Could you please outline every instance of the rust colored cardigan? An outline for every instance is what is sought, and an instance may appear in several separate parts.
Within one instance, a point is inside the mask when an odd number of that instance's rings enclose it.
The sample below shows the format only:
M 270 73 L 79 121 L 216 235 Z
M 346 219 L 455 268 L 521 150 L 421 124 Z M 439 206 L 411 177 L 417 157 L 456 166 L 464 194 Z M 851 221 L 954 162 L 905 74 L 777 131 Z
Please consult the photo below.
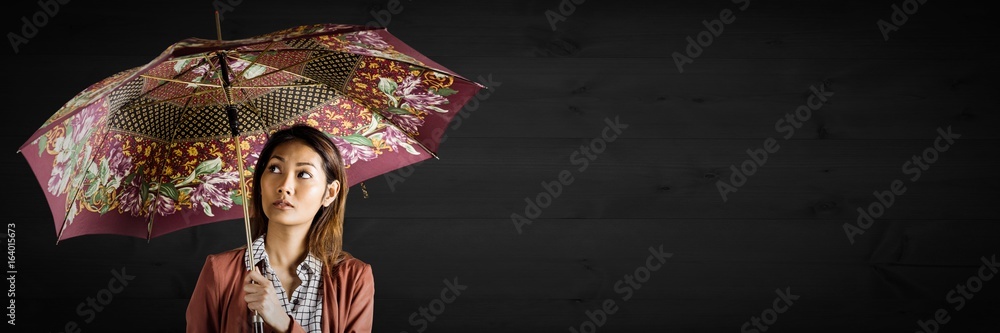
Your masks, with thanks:
M 244 269 L 244 256 L 245 248 L 240 248 L 208 256 L 192 295 L 186 313 L 186 332 L 253 332 L 249 321 L 252 314 L 244 301 L 243 280 L 246 273 Z M 373 319 L 374 281 L 370 265 L 347 254 L 346 258 L 332 269 L 324 269 L 321 287 L 322 296 L 322 332 L 371 332 Z M 305 333 L 301 325 L 292 319 L 290 332 Z M 265 323 L 265 332 L 272 332 L 269 326 Z

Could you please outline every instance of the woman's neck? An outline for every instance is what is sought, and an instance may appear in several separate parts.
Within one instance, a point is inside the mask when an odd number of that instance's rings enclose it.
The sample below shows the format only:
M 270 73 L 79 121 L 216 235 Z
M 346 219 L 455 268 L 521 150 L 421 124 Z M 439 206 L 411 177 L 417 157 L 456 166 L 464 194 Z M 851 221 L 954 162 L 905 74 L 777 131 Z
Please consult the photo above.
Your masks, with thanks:
M 290 228 L 286 226 L 278 225 L 269 225 L 268 230 L 265 236 L 265 247 L 270 265 L 275 268 L 292 269 L 305 258 L 307 251 L 306 237 L 308 233 L 308 228 Z

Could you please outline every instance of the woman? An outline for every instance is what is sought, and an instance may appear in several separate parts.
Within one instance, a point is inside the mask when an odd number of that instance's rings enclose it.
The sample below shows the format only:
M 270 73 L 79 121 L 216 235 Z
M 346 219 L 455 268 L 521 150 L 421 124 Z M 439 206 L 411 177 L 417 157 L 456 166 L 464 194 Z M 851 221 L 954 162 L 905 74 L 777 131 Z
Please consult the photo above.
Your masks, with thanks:
M 311 127 L 298 125 L 272 134 L 263 148 L 254 170 L 251 225 L 255 270 L 247 272 L 245 263 L 248 259 L 245 247 L 208 256 L 189 303 L 186 315 L 188 332 L 250 332 L 251 319 L 255 310 L 263 318 L 265 329 L 276 332 L 370 332 L 372 327 L 374 283 L 370 266 L 341 250 L 344 213 L 347 190 L 343 161 L 335 146 L 325 134 Z

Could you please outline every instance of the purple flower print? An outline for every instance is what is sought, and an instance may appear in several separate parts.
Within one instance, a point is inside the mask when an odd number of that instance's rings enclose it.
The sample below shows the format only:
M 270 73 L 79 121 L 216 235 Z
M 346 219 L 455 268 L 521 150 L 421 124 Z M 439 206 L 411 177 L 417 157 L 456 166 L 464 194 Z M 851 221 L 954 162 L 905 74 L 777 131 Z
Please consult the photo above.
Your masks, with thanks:
M 386 144 L 391 147 L 397 147 L 401 144 L 409 144 L 410 141 L 407 135 L 399 129 L 394 126 L 389 126 L 384 129 L 383 139 Z M 397 119 L 400 117 L 399 116 L 393 117 Z
M 175 204 L 174 200 L 167 196 L 162 194 L 157 194 L 155 200 L 155 205 L 157 214 L 164 216 L 172 214 L 175 212 L 176 202 Z
M 140 216 L 142 207 L 143 200 L 140 196 L 140 189 L 139 180 L 140 176 L 136 175 L 129 184 L 126 184 L 124 189 L 118 197 L 122 213 L 129 214 L 132 216 Z
M 230 172 L 223 172 L 204 175 L 200 177 L 201 181 L 191 193 L 191 201 L 195 204 L 206 203 L 213 206 L 227 209 L 231 207 L 233 203 L 229 193 L 229 188 L 238 184 L 237 172 L 232 171 Z
M 343 158 L 346 164 L 355 164 L 358 160 L 367 161 L 375 158 L 377 155 L 372 147 L 361 145 L 354 145 L 340 138 L 333 138 L 335 143 Z
M 413 109 L 425 111 L 432 111 L 444 113 L 448 111 L 436 106 L 448 103 L 445 97 L 429 92 L 420 85 L 421 81 L 420 77 L 408 76 L 397 87 L 396 93 L 400 98 L 401 104 L 409 104 Z
M 394 114 L 387 120 L 397 125 L 400 129 L 404 130 L 408 133 L 417 133 L 419 127 L 423 125 L 424 121 L 415 115 L 410 114 L 402 115 L 398 114 Z M 401 135 L 406 135 L 403 133 L 398 133 Z M 387 141 L 390 139 L 386 139 Z
M 113 147 L 108 154 L 108 164 L 112 175 L 120 180 L 127 176 L 132 167 L 132 158 L 124 155 L 120 147 Z
M 354 33 L 348 34 L 345 36 L 347 41 L 354 43 L 358 43 L 369 46 L 371 48 L 379 50 L 385 50 L 391 46 L 383 40 L 376 32 L 368 30 L 370 31 L 362 31 Z

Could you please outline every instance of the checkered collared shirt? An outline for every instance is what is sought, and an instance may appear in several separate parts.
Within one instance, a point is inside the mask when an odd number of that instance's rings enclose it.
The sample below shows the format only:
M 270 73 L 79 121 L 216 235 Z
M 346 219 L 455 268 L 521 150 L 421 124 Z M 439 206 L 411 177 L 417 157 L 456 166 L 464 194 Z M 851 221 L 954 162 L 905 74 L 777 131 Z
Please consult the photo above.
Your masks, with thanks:
M 293 291 L 290 302 L 286 292 L 270 264 L 264 246 L 264 234 L 252 242 L 252 248 L 257 267 L 261 267 L 265 277 L 271 281 L 285 310 L 289 314 L 308 332 L 321 332 L 322 312 L 322 297 L 320 288 L 322 277 L 322 264 L 319 259 L 310 253 L 296 268 L 296 273 L 302 283 Z M 244 262 L 249 261 L 249 254 L 245 253 Z

